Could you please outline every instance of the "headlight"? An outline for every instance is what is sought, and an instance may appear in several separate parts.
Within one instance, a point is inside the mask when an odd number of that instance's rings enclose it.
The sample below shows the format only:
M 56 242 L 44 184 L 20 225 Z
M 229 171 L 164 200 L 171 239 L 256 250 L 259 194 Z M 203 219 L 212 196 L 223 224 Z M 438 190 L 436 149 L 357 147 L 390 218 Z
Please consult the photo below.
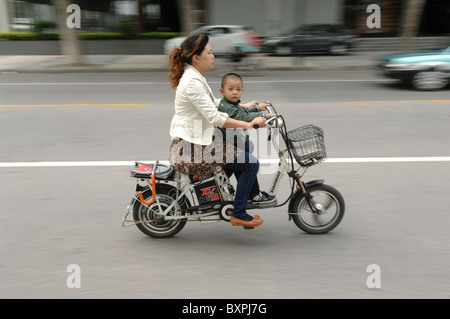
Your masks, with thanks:
M 284 126 L 284 122 L 282 118 L 280 117 L 274 117 L 266 121 L 267 125 L 273 126 L 271 127 L 282 128 Z
M 277 128 L 282 128 L 284 125 L 284 120 L 280 117 L 281 118 L 277 118 L 276 123 Z
M 416 69 L 416 65 L 412 64 L 400 64 L 388 63 L 384 66 L 388 69 L 405 70 L 411 70 Z
M 264 43 L 264 45 L 270 45 L 268 46 L 276 45 L 281 41 L 274 39 L 270 39 L 272 40 L 266 40 Z

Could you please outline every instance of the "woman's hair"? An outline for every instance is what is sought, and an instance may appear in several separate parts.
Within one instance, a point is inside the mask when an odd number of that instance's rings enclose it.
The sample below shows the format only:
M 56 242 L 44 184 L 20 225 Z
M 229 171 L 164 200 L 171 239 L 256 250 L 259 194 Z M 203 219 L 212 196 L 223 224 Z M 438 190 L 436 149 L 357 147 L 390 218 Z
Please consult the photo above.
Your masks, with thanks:
M 182 76 L 184 72 L 186 63 L 188 64 L 192 64 L 192 59 L 194 55 L 200 55 L 204 50 L 209 40 L 208 36 L 203 33 L 199 34 L 193 35 L 185 39 L 179 48 L 177 47 L 172 50 L 169 56 L 169 64 L 171 71 L 169 78 L 170 84 L 173 89 L 177 87 Z

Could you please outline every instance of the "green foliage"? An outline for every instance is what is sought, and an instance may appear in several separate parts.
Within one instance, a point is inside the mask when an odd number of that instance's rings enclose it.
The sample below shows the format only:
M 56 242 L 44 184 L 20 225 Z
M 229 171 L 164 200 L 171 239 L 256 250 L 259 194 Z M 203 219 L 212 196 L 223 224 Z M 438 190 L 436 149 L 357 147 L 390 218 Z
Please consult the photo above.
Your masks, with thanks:
M 153 39 L 167 39 L 181 36 L 181 33 L 173 32 L 149 32 L 140 34 L 139 35 L 140 38 Z
M 117 40 L 124 39 L 167 39 L 179 36 L 181 35 L 179 33 L 169 32 L 152 32 L 136 34 L 131 33 L 109 32 L 94 32 L 90 33 L 86 32 L 87 33 L 80 33 L 80 38 L 84 40 L 94 40 L 115 39 L 119 39 Z
M 22 32 L 8 32 L 4 33 L 0 33 L 0 40 L 56 40 L 59 38 L 57 34 L 53 33 L 46 34 L 42 33 Z
M 34 22 L 34 31 L 41 34 L 42 33 L 47 29 L 55 29 L 56 27 L 55 23 L 52 21 L 42 20 L 38 20 Z
M 125 35 L 129 36 L 133 34 L 135 29 L 135 21 L 132 19 L 121 19 L 118 23 L 118 27 L 120 32 Z
M 152 32 L 137 34 L 128 34 L 117 32 L 80 32 L 79 35 L 80 39 L 85 40 L 99 40 L 114 39 L 118 40 L 135 39 L 167 39 L 179 36 L 181 35 L 179 33 L 171 32 Z M 0 33 L 0 40 L 58 40 L 60 36 L 56 33 L 44 33 L 22 32 L 8 32 L 4 33 Z
M 85 33 L 80 33 L 79 35 L 80 39 L 85 40 L 99 40 L 118 39 L 122 39 L 124 38 L 124 34 L 116 32 L 87 32 Z

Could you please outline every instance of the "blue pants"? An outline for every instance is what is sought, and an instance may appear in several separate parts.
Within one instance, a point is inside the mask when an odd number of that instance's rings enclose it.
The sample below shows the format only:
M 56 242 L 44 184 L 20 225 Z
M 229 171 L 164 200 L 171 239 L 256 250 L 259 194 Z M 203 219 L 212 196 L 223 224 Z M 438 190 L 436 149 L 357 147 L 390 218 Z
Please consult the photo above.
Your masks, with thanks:
M 227 164 L 223 167 L 225 171 L 233 171 L 238 179 L 236 192 L 235 194 L 234 207 L 232 211 L 234 217 L 242 217 L 246 215 L 246 210 L 248 199 L 254 185 L 259 168 L 259 162 L 257 158 L 248 152 L 249 149 L 246 146 L 246 150 L 232 163 Z

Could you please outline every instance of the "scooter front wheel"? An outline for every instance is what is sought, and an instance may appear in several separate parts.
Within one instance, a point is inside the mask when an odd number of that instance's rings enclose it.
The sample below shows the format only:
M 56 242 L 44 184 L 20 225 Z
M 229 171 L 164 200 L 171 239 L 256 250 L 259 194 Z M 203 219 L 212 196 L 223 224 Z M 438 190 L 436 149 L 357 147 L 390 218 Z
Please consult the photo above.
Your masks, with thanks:
M 151 237 L 158 238 L 165 238 L 173 236 L 183 229 L 186 223 L 185 219 L 166 221 L 157 219 L 157 214 L 161 213 L 169 207 L 176 199 L 176 188 L 169 185 L 156 185 L 156 195 L 159 200 L 147 205 L 146 205 L 139 201 L 136 201 L 133 210 L 133 217 L 138 222 L 136 225 L 143 233 Z M 142 193 L 144 200 L 149 201 L 152 197 L 152 190 L 148 189 Z M 181 208 L 186 208 L 186 201 L 180 204 Z M 169 214 L 169 215 L 173 214 L 174 209 Z
M 321 184 L 308 189 L 309 193 L 313 197 L 311 202 L 309 203 L 304 195 L 297 198 L 293 205 L 293 208 L 291 212 L 294 223 L 302 230 L 311 234 L 323 234 L 328 232 L 335 228 L 341 221 L 344 215 L 345 207 L 344 199 L 337 189 L 325 184 Z M 317 211 L 313 212 L 310 205 L 311 203 Z

